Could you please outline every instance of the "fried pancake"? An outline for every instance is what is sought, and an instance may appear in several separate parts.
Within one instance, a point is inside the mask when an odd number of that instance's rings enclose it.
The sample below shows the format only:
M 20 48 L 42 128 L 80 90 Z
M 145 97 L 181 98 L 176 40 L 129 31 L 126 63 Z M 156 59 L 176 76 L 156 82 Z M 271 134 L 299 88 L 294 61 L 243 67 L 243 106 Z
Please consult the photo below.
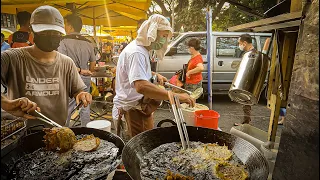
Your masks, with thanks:
M 71 149 L 72 149 L 73 145 L 77 142 L 76 137 L 74 133 L 70 128 L 66 127 L 58 128 L 59 127 L 54 127 L 52 128 L 44 128 L 44 130 L 42 130 L 46 133 L 44 136 L 44 142 L 46 145 L 46 149 L 52 151 L 57 149 L 58 147 L 60 150 L 60 152 L 65 152 Z
M 226 146 L 220 146 L 217 144 L 206 144 L 206 145 L 200 148 L 195 149 L 194 152 L 196 152 L 200 154 L 204 159 L 209 160 L 218 160 L 222 161 L 229 160 L 232 156 L 232 151 L 228 150 L 228 147 Z
M 185 176 L 180 174 L 176 174 L 172 173 L 169 169 L 167 172 L 166 178 L 165 176 L 165 180 L 194 180 L 194 179 L 193 177 Z
M 216 175 L 221 179 L 224 180 L 246 180 L 248 177 L 248 173 L 243 167 L 234 165 L 224 162 L 216 165 L 214 170 Z
M 83 151 L 88 152 L 96 150 L 99 147 L 100 143 L 100 139 L 91 134 L 92 135 L 89 135 L 83 138 L 74 144 L 73 148 L 77 151 Z

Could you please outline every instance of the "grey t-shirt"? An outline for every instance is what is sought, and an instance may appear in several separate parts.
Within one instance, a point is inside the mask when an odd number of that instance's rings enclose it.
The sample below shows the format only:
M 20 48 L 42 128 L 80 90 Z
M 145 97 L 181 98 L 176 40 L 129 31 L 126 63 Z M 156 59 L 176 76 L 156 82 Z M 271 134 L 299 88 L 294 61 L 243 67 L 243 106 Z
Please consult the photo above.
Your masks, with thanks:
M 77 93 L 86 87 L 77 71 L 75 64 L 70 58 L 58 52 L 57 51 L 56 60 L 52 63 L 48 64 L 40 62 L 29 53 L 26 48 L 16 48 L 1 53 L 1 83 L 8 87 L 8 96 L 10 99 L 14 99 L 22 97 L 26 97 L 35 102 L 41 109 L 42 114 L 43 114 L 61 125 L 65 125 L 68 113 L 69 96 L 71 98 Z
M 73 60 L 77 67 L 82 69 L 87 70 L 89 69 L 88 63 L 89 61 L 91 62 L 96 61 L 96 57 L 94 52 L 94 48 L 92 44 L 86 41 L 74 39 L 64 39 L 60 42 L 60 46 L 58 47 L 58 51 L 63 54 L 68 56 L 69 57 Z M 81 35 L 78 33 L 71 33 L 73 34 L 77 34 Z

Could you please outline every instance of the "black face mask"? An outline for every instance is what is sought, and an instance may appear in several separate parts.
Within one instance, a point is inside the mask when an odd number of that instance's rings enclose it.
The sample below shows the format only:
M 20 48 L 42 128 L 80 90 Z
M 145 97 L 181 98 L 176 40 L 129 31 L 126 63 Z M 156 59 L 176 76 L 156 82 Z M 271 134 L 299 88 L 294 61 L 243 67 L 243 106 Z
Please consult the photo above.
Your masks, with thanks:
M 61 40 L 61 36 L 53 35 L 40 35 L 35 33 L 34 36 L 34 42 L 39 49 L 45 52 L 52 52 L 53 50 L 57 50 L 57 49 L 59 46 Z

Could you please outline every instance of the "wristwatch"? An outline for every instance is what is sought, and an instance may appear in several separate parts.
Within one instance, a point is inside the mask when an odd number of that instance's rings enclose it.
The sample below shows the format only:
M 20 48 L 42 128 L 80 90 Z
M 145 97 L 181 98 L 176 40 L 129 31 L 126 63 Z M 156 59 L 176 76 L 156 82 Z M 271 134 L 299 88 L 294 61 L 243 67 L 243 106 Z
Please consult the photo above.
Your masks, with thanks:
M 80 70 L 79 71 L 79 75 L 81 71 L 81 68 L 79 68 Z

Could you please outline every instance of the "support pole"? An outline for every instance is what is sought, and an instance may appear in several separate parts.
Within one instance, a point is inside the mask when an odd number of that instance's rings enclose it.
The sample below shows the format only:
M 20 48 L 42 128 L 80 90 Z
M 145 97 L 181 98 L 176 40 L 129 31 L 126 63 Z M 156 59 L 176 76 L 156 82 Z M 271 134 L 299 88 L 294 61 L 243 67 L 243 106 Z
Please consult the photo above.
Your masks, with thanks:
M 279 115 L 281 106 L 286 108 L 289 91 L 292 72 L 294 60 L 296 45 L 298 34 L 297 32 L 279 33 L 276 31 L 273 42 L 273 53 L 271 62 L 271 66 L 268 90 L 268 106 L 271 110 L 270 122 L 268 132 L 268 141 L 271 143 L 269 148 L 273 148 L 275 140 L 278 124 Z M 292 0 L 291 3 L 290 13 L 294 12 L 301 11 L 302 7 L 302 0 Z M 276 62 L 277 58 L 281 59 L 280 60 L 281 66 Z M 280 80 L 280 73 L 281 72 L 283 81 Z M 281 92 L 279 86 L 281 85 L 283 87 Z M 277 50 L 280 49 L 281 53 Z M 281 42 L 279 44 L 276 42 Z
M 95 15 L 95 9 L 93 6 L 93 27 L 94 35 L 94 39 L 97 40 L 96 35 L 96 28 Z
M 172 18 L 172 29 L 174 33 L 174 4 L 175 0 L 172 0 L 172 16 L 171 14 Z
M 209 109 L 213 110 L 212 109 L 212 85 L 213 63 L 213 56 L 211 56 L 211 53 L 213 49 L 212 34 L 212 10 L 211 8 L 207 8 L 206 18 L 207 20 L 207 60 L 208 64 L 207 65 L 208 83 L 208 99 Z

